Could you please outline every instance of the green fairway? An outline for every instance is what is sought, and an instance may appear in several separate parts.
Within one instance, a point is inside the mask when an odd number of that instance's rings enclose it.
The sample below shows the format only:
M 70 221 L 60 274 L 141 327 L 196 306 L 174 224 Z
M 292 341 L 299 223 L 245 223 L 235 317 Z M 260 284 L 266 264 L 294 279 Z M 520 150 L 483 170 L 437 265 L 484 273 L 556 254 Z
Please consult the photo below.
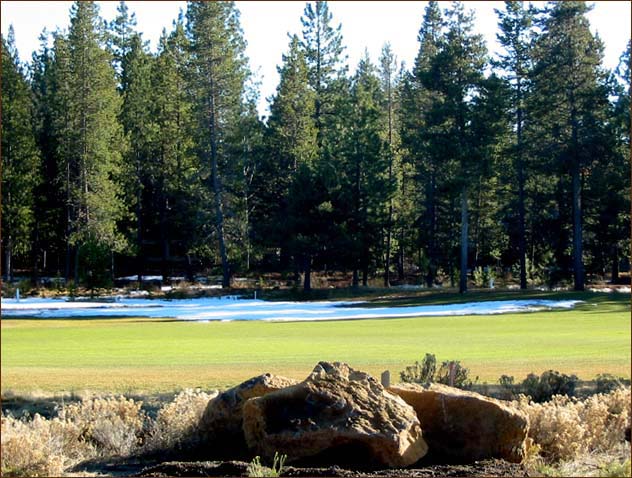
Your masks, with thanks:
M 2 391 L 27 392 L 38 390 L 49 392 L 87 390 L 121 392 L 165 391 L 188 387 L 216 388 L 233 384 L 260 373 L 270 372 L 302 379 L 319 360 L 344 361 L 357 368 L 377 374 L 388 368 L 396 379 L 398 372 L 428 352 L 436 354 L 437 360 L 458 359 L 481 381 L 495 382 L 501 374 L 514 375 L 519 381 L 528 373 L 554 369 L 589 380 L 599 373 L 611 373 L 629 378 L 631 350 L 629 296 L 622 294 L 539 294 L 544 298 L 575 298 L 587 301 L 573 310 L 488 316 L 446 317 L 289 323 L 249 322 L 222 322 L 200 323 L 147 318 L 54 320 L 2 319 Z M 445 297 L 434 300 L 423 297 L 408 299 L 385 299 L 379 305 L 441 302 Z M 508 298 L 486 294 L 486 298 L 496 300 Z

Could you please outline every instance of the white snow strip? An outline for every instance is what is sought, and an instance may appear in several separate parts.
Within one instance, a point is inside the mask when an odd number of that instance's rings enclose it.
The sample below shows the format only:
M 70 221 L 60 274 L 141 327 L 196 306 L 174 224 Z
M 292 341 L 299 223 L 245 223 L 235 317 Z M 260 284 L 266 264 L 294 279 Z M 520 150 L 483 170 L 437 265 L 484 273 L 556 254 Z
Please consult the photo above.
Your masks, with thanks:
M 591 292 L 613 293 L 611 292 L 625 293 L 630 294 L 631 292 L 631 288 L 629 287 L 619 287 L 611 288 L 607 287 L 604 287 L 600 288 L 591 288 L 587 289 Z
M 376 308 L 362 307 L 363 302 L 268 302 L 261 300 L 245 300 L 232 297 L 172 300 L 151 300 L 139 298 L 115 298 L 109 301 L 103 300 L 88 301 L 80 300 L 28 298 L 19 300 L 13 299 L 3 299 L 1 307 L 3 317 L 71 318 L 76 317 L 135 317 L 174 318 L 183 320 L 198 321 L 262 320 L 267 321 L 305 321 L 436 316 L 484 315 L 537 311 L 556 308 L 569 309 L 582 301 L 572 300 L 559 301 L 551 300 L 524 300 L 476 302 L 457 304 L 402 307 L 382 307 Z

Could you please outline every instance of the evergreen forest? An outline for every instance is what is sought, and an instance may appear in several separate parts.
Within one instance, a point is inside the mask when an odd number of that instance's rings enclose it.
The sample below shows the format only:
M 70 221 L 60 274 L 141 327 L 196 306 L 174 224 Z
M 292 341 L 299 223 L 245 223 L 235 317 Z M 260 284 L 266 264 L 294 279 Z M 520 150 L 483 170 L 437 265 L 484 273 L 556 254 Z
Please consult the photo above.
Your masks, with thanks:
M 278 70 L 280 77 L 267 119 L 257 113 L 258 92 L 250 70 L 237 2 L 189 2 L 170 30 L 164 29 L 156 51 L 151 51 L 124 1 L 112 23 L 101 19 L 96 3 L 78 0 L 71 9 L 69 29 L 41 33 L 39 48 L 28 63 L 19 61 L 12 29 L 2 40 L 2 274 L 5 282 L 21 277 L 36 283 L 50 277 L 86 287 L 108 286 L 118 277 L 156 275 L 187 278 L 214 277 L 226 288 L 238 277 L 274 273 L 309 291 L 317 274 L 345 273 L 353 286 L 414 283 L 457 287 L 463 293 L 481 273 L 512 278 L 522 289 L 538 283 L 565 284 L 580 291 L 592 280 L 618 281 L 629 269 L 630 243 L 630 43 L 621 46 L 620 66 L 612 72 L 603 66 L 603 43 L 588 27 L 589 4 L 581 1 L 550 2 L 540 10 L 520 1 L 505 1 L 496 12 L 502 53 L 492 58 L 465 2 L 428 2 L 418 31 L 418 55 L 412 65 L 402 64 L 388 42 L 377 59 L 365 55 L 351 73 L 347 64 L 342 26 L 334 22 L 327 1 L 308 2 L 301 18 L 302 32 L 290 35 Z

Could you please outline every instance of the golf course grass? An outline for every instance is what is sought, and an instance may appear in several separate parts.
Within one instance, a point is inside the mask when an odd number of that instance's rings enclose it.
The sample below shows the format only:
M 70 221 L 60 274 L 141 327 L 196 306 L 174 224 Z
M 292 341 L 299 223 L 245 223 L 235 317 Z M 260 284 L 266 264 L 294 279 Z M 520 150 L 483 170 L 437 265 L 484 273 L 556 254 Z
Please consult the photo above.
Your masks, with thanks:
M 402 369 L 429 353 L 435 353 L 437 361 L 458 360 L 481 382 L 495 383 L 501 374 L 513 375 L 519 382 L 530 372 L 539 373 L 551 368 L 589 381 L 601 372 L 629 378 L 631 358 L 630 299 L 628 294 L 584 293 L 512 293 L 467 294 L 467 301 L 533 298 L 585 300 L 575 309 L 503 315 L 280 323 L 260 322 L 188 322 L 152 318 L 56 319 L 1 319 L 1 381 L 3 393 L 95 391 L 125 393 L 170 391 L 191 387 L 210 389 L 229 386 L 261 373 L 270 372 L 300 379 L 304 378 L 319 360 L 340 361 L 377 375 L 388 368 L 396 381 Z M 408 294 L 404 297 L 375 298 L 374 302 L 382 306 L 418 305 L 463 301 L 458 295 L 438 294 Z

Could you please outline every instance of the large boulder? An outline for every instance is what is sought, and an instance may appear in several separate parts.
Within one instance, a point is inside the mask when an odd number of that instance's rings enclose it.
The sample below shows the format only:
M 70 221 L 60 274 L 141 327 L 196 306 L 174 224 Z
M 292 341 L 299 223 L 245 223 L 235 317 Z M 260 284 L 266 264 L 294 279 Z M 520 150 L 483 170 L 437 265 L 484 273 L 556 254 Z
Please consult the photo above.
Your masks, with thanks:
M 235 387 L 225 391 L 209 401 L 198 427 L 198 432 L 203 443 L 209 447 L 209 452 L 217 456 L 228 455 L 237 457 L 244 455 L 247 450 L 245 443 L 242 424 L 243 420 L 242 409 L 247 400 L 255 397 L 259 397 L 298 383 L 296 380 L 267 373 L 250 379 Z
M 296 385 L 247 401 L 243 408 L 243 427 L 247 445 L 256 454 L 271 460 L 275 453 L 286 454 L 288 463 L 312 464 L 403 467 L 414 463 L 426 454 L 427 448 L 418 419 L 413 409 L 398 397 L 386 391 L 381 384 L 368 374 L 354 370 L 344 363 L 320 362 L 306 380 Z
M 428 457 L 436 461 L 468 463 L 489 458 L 500 458 L 515 463 L 520 463 L 525 456 L 528 421 L 526 415 L 512 407 L 497 400 L 474 393 L 439 384 L 424 386 L 413 384 L 401 384 L 387 388 L 414 408 L 420 421 L 430 451 Z

